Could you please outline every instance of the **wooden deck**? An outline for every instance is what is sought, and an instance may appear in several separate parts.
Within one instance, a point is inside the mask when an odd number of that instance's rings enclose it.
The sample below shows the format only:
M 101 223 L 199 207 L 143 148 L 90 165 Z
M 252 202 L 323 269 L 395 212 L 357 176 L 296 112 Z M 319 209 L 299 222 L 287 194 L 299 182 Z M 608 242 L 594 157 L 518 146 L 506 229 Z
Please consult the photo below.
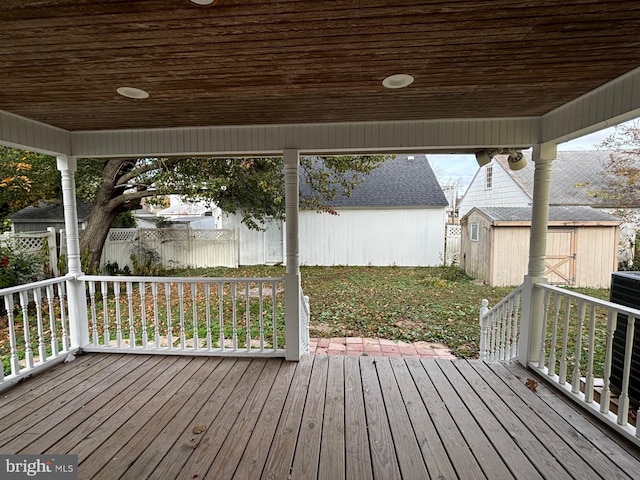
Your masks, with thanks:
M 0 397 L 0 453 L 78 453 L 81 479 L 268 479 L 441 479 L 450 478 L 477 479 L 625 479 L 640 478 L 639 452 L 625 450 L 542 384 L 533 392 L 523 384 L 532 375 L 519 367 L 478 361 L 334 356 L 307 356 L 297 364 L 275 359 L 243 359 L 166 356 L 87 354 L 18 385 Z

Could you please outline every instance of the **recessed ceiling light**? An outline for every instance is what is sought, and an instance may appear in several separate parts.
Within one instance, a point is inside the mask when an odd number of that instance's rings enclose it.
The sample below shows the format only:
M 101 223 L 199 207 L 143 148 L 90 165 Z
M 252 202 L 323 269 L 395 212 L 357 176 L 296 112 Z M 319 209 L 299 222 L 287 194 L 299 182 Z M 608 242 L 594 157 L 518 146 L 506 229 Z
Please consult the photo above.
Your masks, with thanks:
M 193 3 L 197 5 L 200 5 L 205 6 L 214 3 L 214 0 L 189 0 Z
M 382 82 L 383 86 L 387 88 L 394 89 L 407 87 L 409 85 L 414 82 L 414 77 L 408 74 L 396 74 L 386 77 Z
M 144 90 L 138 88 L 132 87 L 120 87 L 115 91 L 119 94 L 125 97 L 135 99 L 145 99 L 149 97 L 149 93 Z

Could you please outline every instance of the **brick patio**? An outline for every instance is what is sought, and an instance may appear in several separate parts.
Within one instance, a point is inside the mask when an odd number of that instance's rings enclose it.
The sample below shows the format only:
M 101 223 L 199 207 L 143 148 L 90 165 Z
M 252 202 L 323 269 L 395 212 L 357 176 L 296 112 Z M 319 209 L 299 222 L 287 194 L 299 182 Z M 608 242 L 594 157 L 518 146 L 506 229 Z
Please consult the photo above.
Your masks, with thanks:
M 310 338 L 310 353 L 320 355 L 375 356 L 380 357 L 403 358 L 415 357 L 437 359 L 452 359 L 456 358 L 445 345 L 428 342 L 418 342 L 412 343 L 374 338 L 350 337 L 341 337 L 337 338 Z

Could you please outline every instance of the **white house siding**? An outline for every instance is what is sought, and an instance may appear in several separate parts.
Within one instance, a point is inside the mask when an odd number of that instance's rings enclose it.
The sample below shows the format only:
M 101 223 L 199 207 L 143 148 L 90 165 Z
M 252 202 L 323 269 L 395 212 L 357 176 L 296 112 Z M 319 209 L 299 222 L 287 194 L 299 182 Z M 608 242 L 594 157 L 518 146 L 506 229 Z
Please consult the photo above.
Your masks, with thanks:
M 459 204 L 459 219 L 465 215 L 473 208 L 477 206 L 507 207 L 527 207 L 531 205 L 531 200 L 513 181 L 498 162 L 492 161 L 490 164 L 479 169 Z M 492 165 L 493 175 L 492 189 L 485 189 L 486 171 L 486 167 Z
M 421 208 L 411 209 L 339 209 L 339 215 L 332 215 L 310 211 L 301 211 L 299 221 L 300 241 L 300 260 L 303 265 L 331 265 L 418 266 L 432 266 L 442 264 L 444 247 L 445 209 L 443 207 L 428 209 Z

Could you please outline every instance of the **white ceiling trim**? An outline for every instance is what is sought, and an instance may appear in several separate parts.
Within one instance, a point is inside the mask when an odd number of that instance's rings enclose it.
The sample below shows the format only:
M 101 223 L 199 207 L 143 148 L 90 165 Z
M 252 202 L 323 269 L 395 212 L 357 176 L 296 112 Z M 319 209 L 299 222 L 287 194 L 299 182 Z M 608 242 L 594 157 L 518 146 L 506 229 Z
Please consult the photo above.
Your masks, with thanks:
M 617 124 L 640 117 L 640 67 L 610 82 L 543 116 L 542 123 L 541 138 L 542 142 L 557 143 L 563 143 Z
M 506 118 L 498 119 L 348 123 L 259 126 L 211 127 L 170 129 L 72 132 L 73 155 L 87 157 L 122 156 L 221 155 L 267 155 L 280 153 L 285 149 L 296 149 L 303 153 L 410 152 L 458 152 L 493 146 L 528 147 L 539 140 L 539 118 Z
M 6 112 L 0 110 L 0 143 L 12 147 L 26 149 L 40 153 L 52 154 L 61 153 L 69 154 L 71 151 L 71 138 L 68 131 Z

